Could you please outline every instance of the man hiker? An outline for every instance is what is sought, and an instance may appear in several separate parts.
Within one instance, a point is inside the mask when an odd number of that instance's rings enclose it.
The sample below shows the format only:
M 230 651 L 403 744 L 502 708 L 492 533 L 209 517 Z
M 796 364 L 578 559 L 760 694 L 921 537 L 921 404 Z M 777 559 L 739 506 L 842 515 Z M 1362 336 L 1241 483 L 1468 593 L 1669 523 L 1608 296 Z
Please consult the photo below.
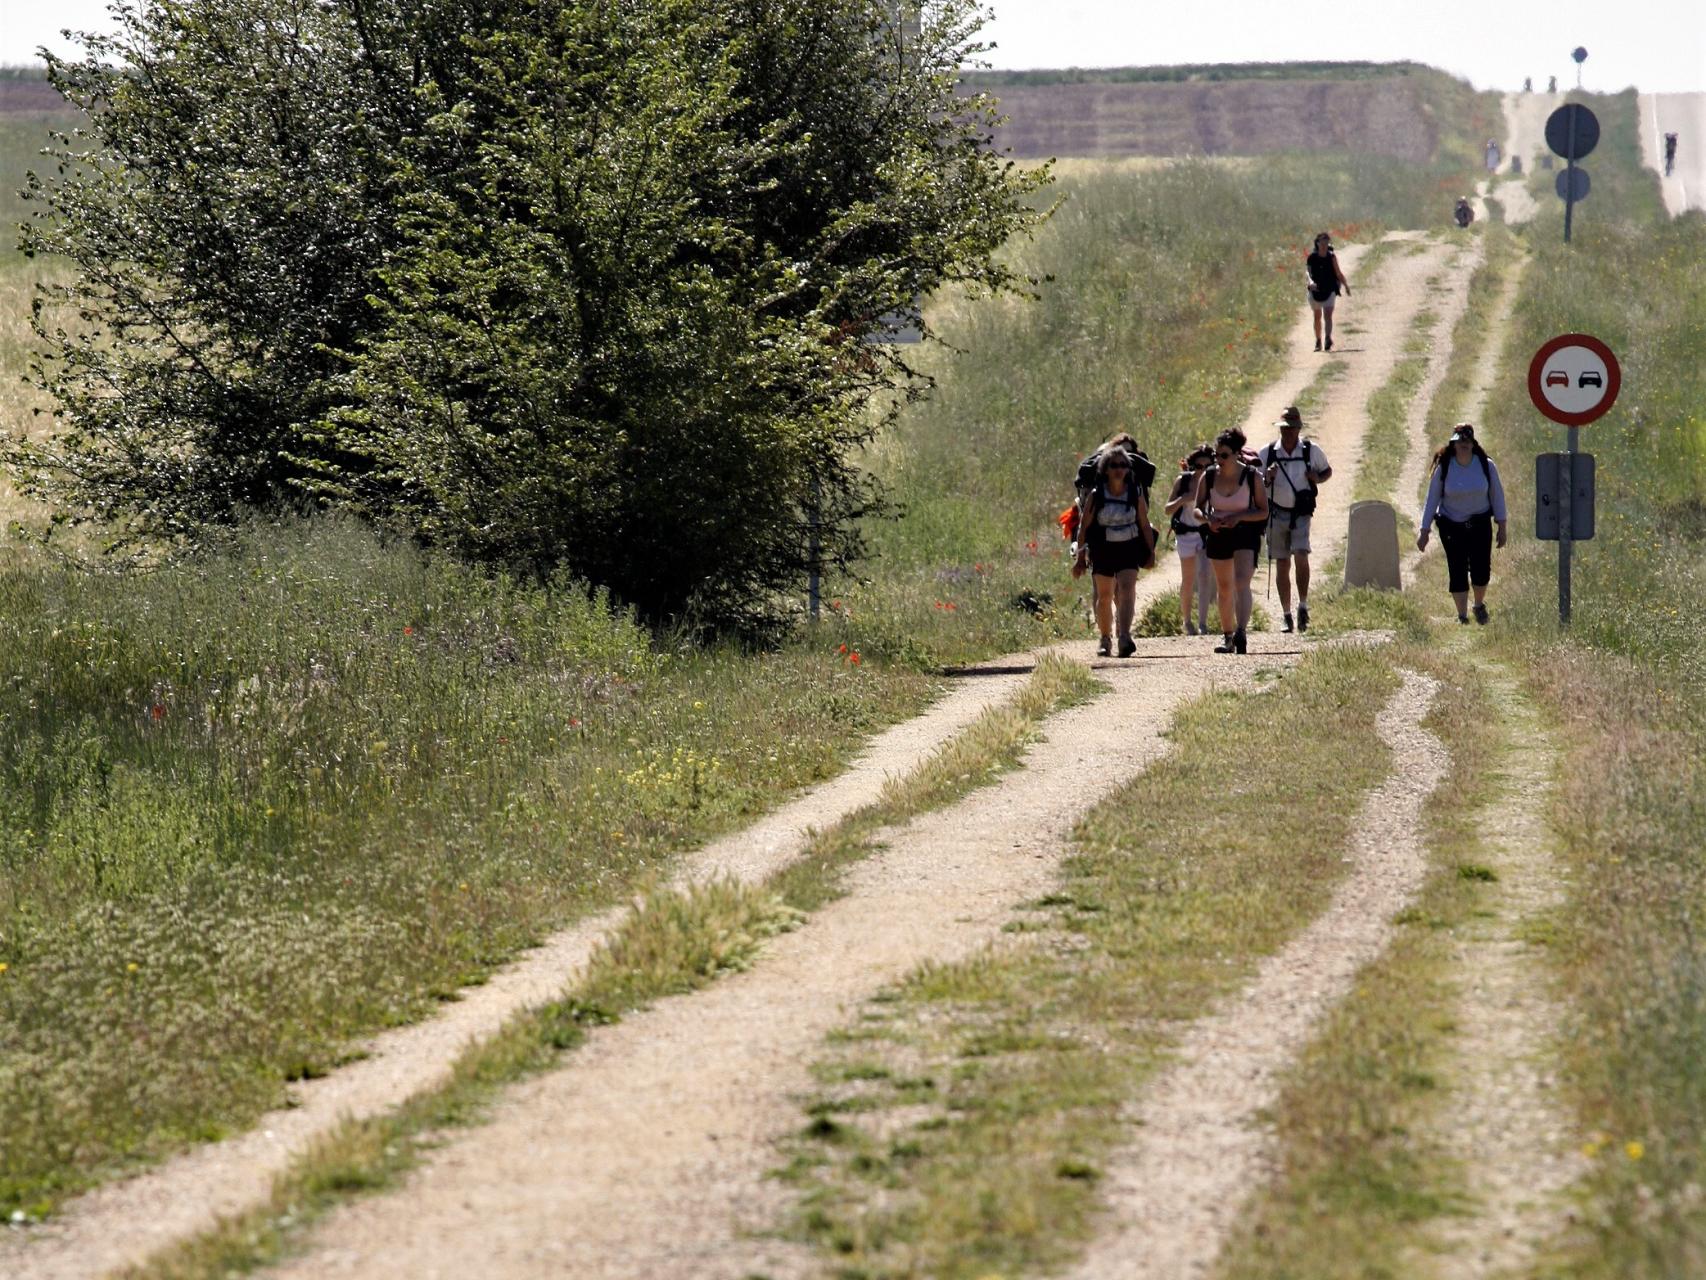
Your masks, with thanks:
M 1269 496 L 1269 521 L 1267 539 L 1270 562 L 1274 565 L 1283 615 L 1282 632 L 1308 631 L 1308 609 L 1310 530 L 1319 485 L 1332 475 L 1330 464 L 1319 446 L 1302 437 L 1303 418 L 1296 405 L 1288 406 L 1277 424 L 1280 439 L 1264 447 L 1258 454 Z M 1295 622 L 1292 610 L 1292 566 L 1296 563 L 1297 603 Z

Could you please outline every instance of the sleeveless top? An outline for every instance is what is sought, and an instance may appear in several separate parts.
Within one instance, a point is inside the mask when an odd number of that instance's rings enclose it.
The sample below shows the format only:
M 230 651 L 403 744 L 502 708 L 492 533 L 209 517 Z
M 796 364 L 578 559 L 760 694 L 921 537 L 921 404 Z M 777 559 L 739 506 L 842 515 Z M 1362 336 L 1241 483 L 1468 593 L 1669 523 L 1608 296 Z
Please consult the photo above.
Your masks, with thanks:
M 1312 252 L 1307 256 L 1306 265 L 1314 292 L 1324 295 L 1337 294 L 1340 290 L 1337 275 L 1334 251 L 1330 249 L 1326 255 L 1319 255 Z
M 1189 529 L 1198 529 L 1202 527 L 1201 522 L 1196 516 L 1190 500 L 1193 495 L 1199 474 L 1193 470 L 1181 473 L 1176 483 L 1172 496 L 1177 498 L 1182 490 L 1187 501 L 1177 512 L 1176 517 L 1180 524 Z
M 1254 505 L 1248 466 L 1241 466 L 1238 486 L 1230 495 L 1215 491 L 1213 480 L 1208 486 L 1208 491 L 1205 497 L 1205 508 L 1211 516 L 1222 518 L 1241 516 L 1251 511 Z

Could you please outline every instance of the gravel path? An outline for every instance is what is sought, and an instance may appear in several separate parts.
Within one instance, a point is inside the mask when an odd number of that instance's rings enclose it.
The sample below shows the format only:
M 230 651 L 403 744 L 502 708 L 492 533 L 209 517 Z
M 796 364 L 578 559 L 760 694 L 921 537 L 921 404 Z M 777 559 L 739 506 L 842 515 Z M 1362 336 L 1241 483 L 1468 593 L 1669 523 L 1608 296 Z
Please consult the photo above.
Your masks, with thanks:
M 1528 187 L 1529 176 L 1537 170 L 1539 157 L 1550 153 L 1544 139 L 1544 126 L 1547 115 L 1564 101 L 1561 96 L 1541 94 L 1505 94 L 1503 104 L 1506 126 L 1505 157 L 1522 156 L 1523 174 L 1515 175 L 1508 173 L 1491 193 L 1502 203 L 1505 221 L 1516 226 L 1531 221 L 1540 208 Z
M 1351 847 L 1352 869 L 1327 910 L 1285 949 L 1264 963 L 1252 984 L 1237 999 L 1191 1026 L 1174 1062 L 1129 1113 L 1135 1143 L 1106 1170 L 1107 1228 L 1072 1274 L 1078 1280 L 1184 1279 L 1206 1274 L 1249 1191 L 1269 1175 L 1264 1158 L 1269 1138 L 1261 1115 L 1276 1099 L 1280 1077 L 1326 1012 L 1348 992 L 1360 968 L 1378 956 L 1388 942 L 1393 915 L 1416 893 L 1427 871 L 1427 857 L 1421 829 L 1422 806 L 1450 763 L 1443 745 L 1419 724 L 1433 698 L 1434 681 L 1407 672 L 1404 685 L 1379 716 L 1378 729 L 1401 766 L 1366 801 Z
M 1499 818 L 1492 836 L 1491 864 L 1500 878 L 1488 887 L 1484 908 L 1457 934 L 1454 960 L 1465 981 L 1458 1008 L 1455 1078 L 1452 1083 L 1445 1139 L 1465 1170 L 1478 1212 L 1444 1221 L 1438 1271 L 1443 1280 L 1459 1280 L 1509 1274 L 1534 1261 L 1539 1248 L 1568 1226 L 1570 1208 L 1561 1193 L 1589 1168 L 1571 1139 L 1572 1116 L 1555 1093 L 1551 1057 L 1563 1017 L 1550 989 L 1543 949 L 1523 939 L 1524 931 L 1564 905 L 1567 884 L 1554 857 L 1545 819 L 1557 752 L 1533 708 L 1505 676 L 1494 680 L 1495 696 L 1513 726 L 1514 744 L 1503 761 L 1504 783 L 1492 810 Z
M 106 1185 L 70 1203 L 61 1214 L 42 1226 L 0 1232 L 0 1276 L 28 1276 L 35 1280 L 75 1280 L 133 1264 L 174 1240 L 205 1231 L 219 1219 L 264 1202 L 276 1174 L 344 1117 L 370 1117 L 443 1082 L 463 1046 L 493 1033 L 515 1012 L 558 996 L 584 964 L 597 942 L 623 918 L 626 906 L 595 914 L 547 940 L 427 1020 L 377 1036 L 368 1043 L 369 1056 L 318 1080 L 292 1086 L 292 1106 L 269 1114 L 245 1134 L 192 1150 L 136 1177 Z M 1011 695 L 1026 677 L 1022 671 L 964 678 L 930 710 L 877 736 L 843 773 L 738 832 L 685 856 L 675 879 L 680 883 L 726 875 L 757 882 L 797 854 L 810 826 L 825 827 L 875 799 L 887 778 L 910 771 L 987 708 Z M 1001 664 L 1023 668 L 1032 660 L 1023 657 Z
M 1674 216 L 1691 209 L 1706 209 L 1706 92 L 1641 95 L 1638 100 L 1640 137 L 1644 163 L 1660 176 L 1661 191 L 1667 211 Z M 1666 132 L 1678 132 L 1679 144 L 1673 174 L 1668 179 L 1663 176 L 1662 134 Z
M 810 1269 L 809 1254 L 753 1234 L 782 1216 L 784 1192 L 765 1175 L 777 1162 L 775 1142 L 800 1123 L 797 1097 L 812 1087 L 809 1065 L 823 1037 L 869 997 L 925 960 L 951 961 L 998 937 L 1015 902 L 1047 890 L 1072 828 L 1099 790 L 1111 789 L 1167 749 L 1163 734 L 1178 703 L 1211 687 L 1242 684 L 1261 664 L 1216 658 L 1197 643 L 1144 641 L 1137 661 L 1097 664 L 1112 687 L 1102 698 L 1053 717 L 1019 769 L 954 806 L 890 832 L 887 848 L 854 869 L 847 896 L 812 916 L 801 930 L 770 943 L 751 970 L 603 1029 L 559 1070 L 514 1089 L 488 1124 L 458 1137 L 391 1196 L 348 1205 L 323 1224 L 306 1254 L 275 1273 L 296 1280 L 462 1277 L 737 1277 Z M 1273 662 L 1283 661 L 1276 638 L 1256 637 Z

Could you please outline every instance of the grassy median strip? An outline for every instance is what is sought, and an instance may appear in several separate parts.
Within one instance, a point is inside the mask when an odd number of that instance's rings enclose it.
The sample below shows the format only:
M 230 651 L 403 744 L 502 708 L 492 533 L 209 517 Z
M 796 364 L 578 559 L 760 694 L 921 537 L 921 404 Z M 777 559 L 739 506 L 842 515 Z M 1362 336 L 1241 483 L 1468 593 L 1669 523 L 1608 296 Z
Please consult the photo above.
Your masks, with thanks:
M 642 893 L 633 912 L 591 957 L 587 970 L 564 998 L 514 1016 L 497 1034 L 462 1053 L 445 1084 L 370 1119 L 346 1121 L 279 1175 L 267 1204 L 230 1220 L 126 1273 L 129 1280 L 209 1280 L 275 1262 L 303 1239 L 308 1228 L 350 1197 L 389 1189 L 453 1128 L 480 1122 L 504 1085 L 553 1066 L 592 1030 L 665 997 L 690 992 L 750 964 L 766 939 L 800 925 L 808 911 L 839 895 L 841 871 L 869 852 L 882 829 L 951 802 L 1016 765 L 1041 722 L 1054 711 L 1091 696 L 1101 687 L 1083 666 L 1048 655 L 1013 701 L 990 709 L 911 774 L 889 782 L 880 799 L 817 836 L 799 862 L 758 887 L 729 881 Z
M 1396 917 L 1392 943 L 1364 972 L 1290 1070 L 1273 1109 L 1275 1175 L 1246 1206 L 1216 1265 L 1220 1280 L 1264 1280 L 1278 1275 L 1324 1279 L 1411 1274 L 1423 1224 L 1464 1209 L 1467 1195 L 1461 1168 L 1434 1136 L 1450 1119 L 1441 1115 L 1449 1096 L 1441 1081 L 1450 1070 L 1458 986 L 1453 935 L 1478 908 L 1492 874 L 1480 830 L 1497 820 L 1500 755 L 1520 748 L 1496 708 L 1488 681 L 1478 666 L 1418 645 L 1393 652 L 1393 660 L 1435 676 L 1443 686 L 1425 723 L 1451 751 L 1452 770 L 1425 808 L 1431 869 L 1417 900 Z
M 1060 1265 L 1092 1231 L 1102 1161 L 1122 1134 L 1117 1113 L 1161 1061 L 1182 1025 L 1236 986 L 1326 904 L 1344 869 L 1342 850 L 1363 796 L 1385 776 L 1390 762 L 1374 718 L 1399 679 L 1383 652 L 1345 649 L 1313 653 L 1263 695 L 1209 694 L 1181 710 L 1172 729 L 1174 751 L 1090 809 L 1058 888 L 1014 917 L 1009 940 L 958 964 L 921 966 L 833 1037 L 816 1067 L 822 1086 L 807 1108 L 785 1175 L 803 1194 L 791 1232 L 819 1246 L 842 1277 L 978 1277 Z

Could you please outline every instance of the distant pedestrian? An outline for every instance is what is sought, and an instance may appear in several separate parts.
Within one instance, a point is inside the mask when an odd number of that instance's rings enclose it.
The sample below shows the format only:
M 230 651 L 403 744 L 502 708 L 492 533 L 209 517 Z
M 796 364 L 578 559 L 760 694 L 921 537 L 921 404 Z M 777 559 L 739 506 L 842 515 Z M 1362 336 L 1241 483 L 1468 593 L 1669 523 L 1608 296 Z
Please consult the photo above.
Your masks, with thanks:
M 1295 568 L 1297 601 L 1294 630 L 1306 633 L 1309 623 L 1308 596 L 1310 581 L 1310 532 L 1320 484 L 1332 476 L 1332 468 L 1320 447 L 1302 436 L 1303 419 L 1298 406 L 1288 406 L 1276 426 L 1280 437 L 1258 452 L 1266 483 L 1270 513 L 1267 535 L 1268 555 L 1273 566 L 1283 613 L 1282 633 L 1294 631 L 1292 604 L 1292 573 Z
M 1313 249 L 1306 259 L 1306 285 L 1313 316 L 1316 351 L 1333 350 L 1333 315 L 1337 297 L 1341 291 L 1348 297 L 1351 291 L 1332 247 L 1330 233 L 1323 231 L 1315 237 Z M 1323 325 L 1325 330 L 1323 347 Z
M 1523 83 L 1523 92 L 1528 93 L 1532 92 L 1532 77 L 1525 77 Z
M 1485 625 L 1489 616 L 1485 602 L 1496 532 L 1496 547 L 1503 548 L 1507 541 L 1507 509 L 1498 469 L 1475 438 L 1474 426 L 1466 422 L 1456 425 L 1449 440 L 1434 456 L 1433 470 L 1416 544 L 1420 552 L 1427 548 L 1431 526 L 1437 523 L 1448 567 L 1448 589 L 1455 602 L 1460 624 L 1469 623 L 1469 592 L 1473 588 L 1473 615 L 1477 623 Z
M 1215 451 L 1212 445 L 1203 442 L 1180 462 L 1180 471 L 1165 506 L 1175 537 L 1180 569 L 1180 598 L 1183 623 L 1186 635 L 1208 634 L 1208 609 L 1215 592 L 1213 576 L 1204 547 L 1202 522 L 1195 509 L 1197 484 L 1203 471 L 1214 461 Z
M 1665 176 L 1672 176 L 1678 144 L 1678 132 L 1666 132 L 1664 136 L 1664 154 Z
M 1497 173 L 1502 153 L 1500 144 L 1496 139 L 1490 138 L 1485 143 L 1485 168 L 1490 173 Z
M 1234 428 L 1221 432 L 1216 438 L 1215 463 L 1204 470 L 1197 484 L 1196 515 L 1205 526 L 1204 545 L 1216 579 L 1223 643 L 1215 648 L 1216 653 L 1247 653 L 1247 629 L 1253 606 L 1251 583 L 1268 513 L 1267 496 L 1258 467 L 1245 461 L 1242 454 L 1248 440 L 1242 431 Z
M 1554 75 L 1548 78 L 1547 94 L 1556 94 L 1557 90 L 1556 85 L 1556 76 Z
M 1153 562 L 1153 532 L 1149 522 L 1147 493 L 1134 482 L 1132 457 L 1124 448 L 1103 449 L 1097 464 L 1098 481 L 1086 497 L 1081 525 L 1082 535 L 1073 574 L 1080 577 L 1088 566 L 1094 577 L 1096 622 L 1100 635 L 1097 652 L 1104 657 L 1111 653 L 1116 625 L 1120 658 L 1130 657 L 1136 647 L 1131 632 L 1135 603 L 1135 588 L 1139 569 Z

